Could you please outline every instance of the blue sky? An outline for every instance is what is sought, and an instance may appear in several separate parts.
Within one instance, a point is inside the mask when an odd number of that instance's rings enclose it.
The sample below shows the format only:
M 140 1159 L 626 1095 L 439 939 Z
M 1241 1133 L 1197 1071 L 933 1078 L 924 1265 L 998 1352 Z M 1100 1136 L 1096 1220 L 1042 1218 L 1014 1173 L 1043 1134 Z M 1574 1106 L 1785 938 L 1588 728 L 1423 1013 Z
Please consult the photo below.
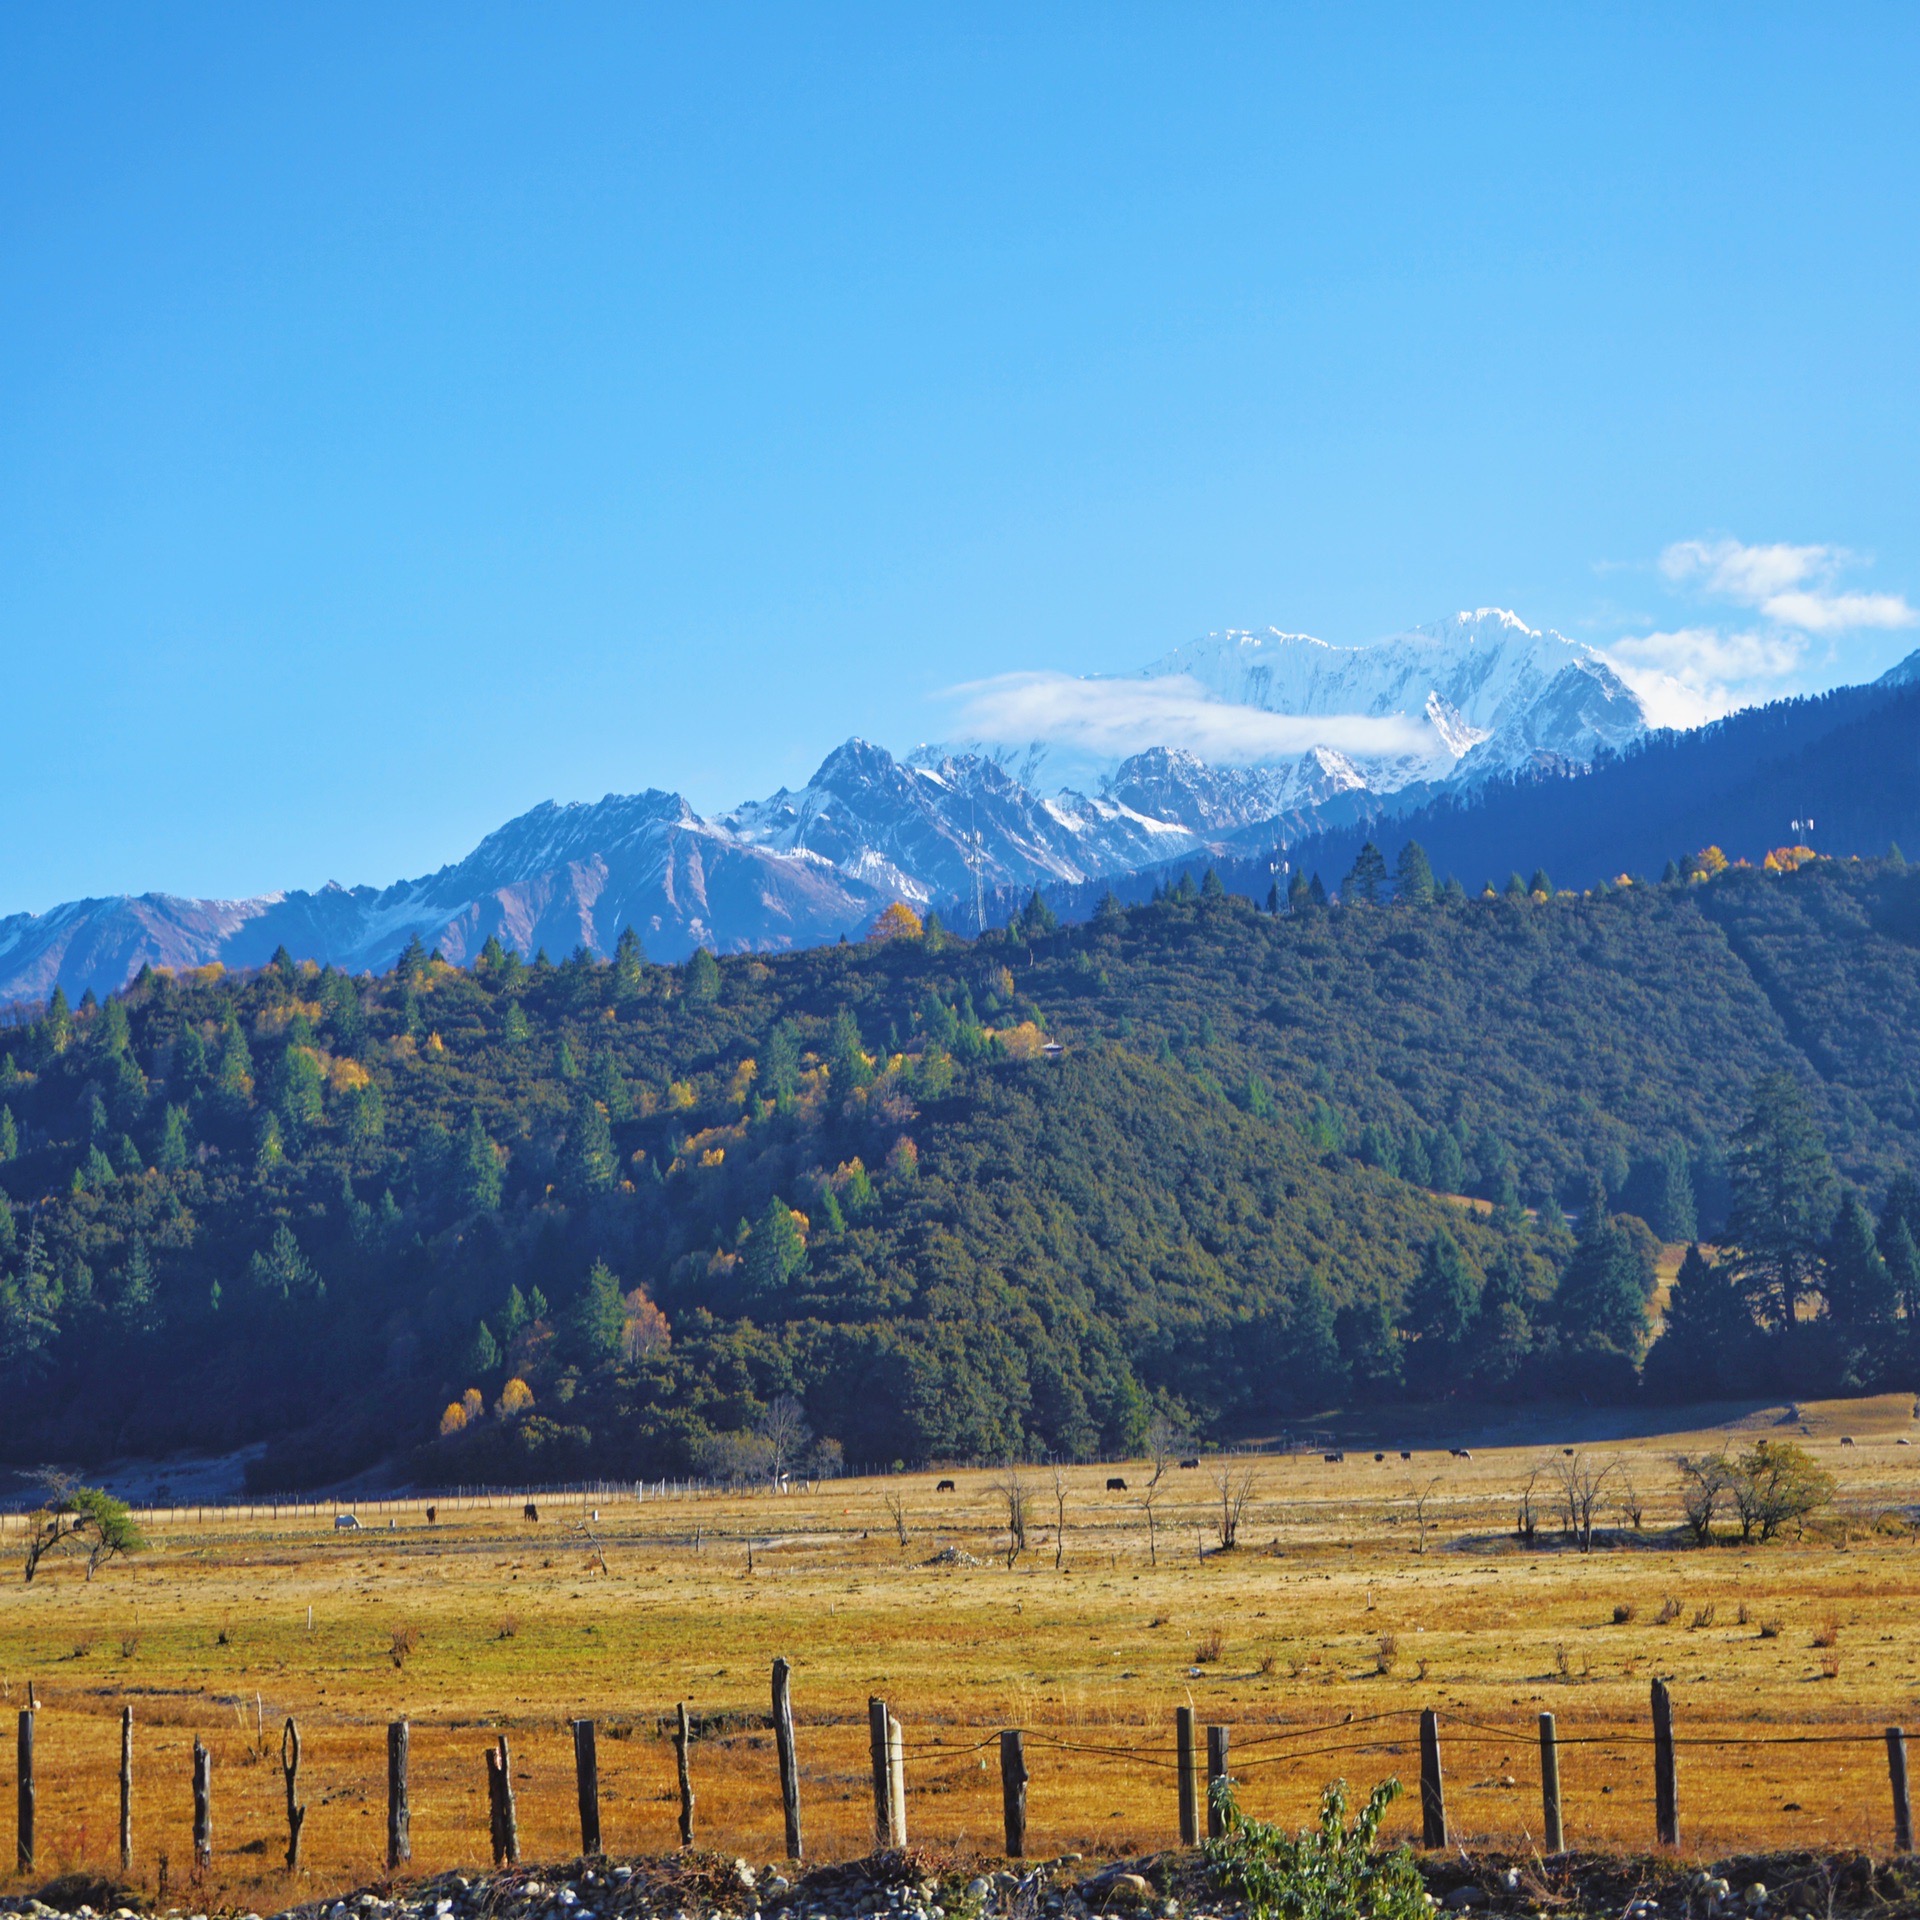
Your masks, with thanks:
M 902 749 L 951 727 L 953 685 L 1015 670 L 1124 671 L 1212 628 L 1274 624 L 1350 643 L 1487 603 L 1593 642 L 1694 708 L 1873 674 L 1918 645 L 1920 13 L 1912 9 L 462 8 L 12 8 L 0 17 L 0 648 L 6 657 L 0 912 L 121 888 L 226 893 L 427 871 L 528 803 L 661 785 L 708 809 L 803 777 L 850 731 Z

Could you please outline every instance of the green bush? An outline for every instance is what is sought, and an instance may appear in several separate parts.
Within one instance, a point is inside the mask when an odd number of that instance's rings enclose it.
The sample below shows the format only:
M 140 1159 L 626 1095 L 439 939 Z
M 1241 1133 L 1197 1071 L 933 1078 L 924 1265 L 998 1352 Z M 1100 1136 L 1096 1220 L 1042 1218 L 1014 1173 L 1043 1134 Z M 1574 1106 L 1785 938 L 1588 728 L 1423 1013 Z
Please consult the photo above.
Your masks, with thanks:
M 1341 1780 L 1324 1788 L 1318 1827 L 1291 1836 L 1278 1826 L 1249 1818 L 1239 1810 L 1231 1779 L 1216 1780 L 1211 1791 L 1226 1820 L 1226 1837 L 1208 1843 L 1204 1853 L 1215 1884 L 1244 1898 L 1252 1920 L 1426 1920 L 1432 1909 L 1411 1852 L 1404 1844 L 1389 1851 L 1378 1847 L 1378 1831 L 1386 1810 L 1402 1789 L 1397 1778 L 1379 1782 L 1350 1826 L 1346 1823 L 1347 1787 Z

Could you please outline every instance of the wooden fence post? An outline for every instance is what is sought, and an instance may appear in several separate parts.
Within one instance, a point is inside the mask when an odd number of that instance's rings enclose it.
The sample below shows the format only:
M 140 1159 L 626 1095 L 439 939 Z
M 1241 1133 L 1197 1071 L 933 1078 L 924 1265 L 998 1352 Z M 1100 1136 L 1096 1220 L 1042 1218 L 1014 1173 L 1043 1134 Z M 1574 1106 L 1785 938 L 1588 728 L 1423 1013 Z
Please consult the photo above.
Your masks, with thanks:
M 387 1731 L 388 1779 L 387 1862 L 389 1872 L 411 1860 L 409 1785 L 410 1727 L 405 1718 L 389 1724 Z
M 1441 1758 L 1436 1711 L 1430 1708 L 1421 1711 L 1420 1728 L 1422 1843 L 1427 1848 L 1444 1848 L 1447 1843 L 1447 1827 Z
M 1893 1820 L 1896 1851 L 1910 1854 L 1914 1849 L 1911 1807 L 1909 1794 L 1906 1745 L 1903 1729 L 1897 1726 L 1889 1726 L 1885 1733 L 1893 1807 Z
M 1666 1681 L 1656 1678 L 1651 1683 L 1651 1706 L 1653 1727 L 1656 1813 L 1656 1839 L 1661 1844 L 1674 1847 L 1679 1844 L 1676 1770 L 1670 1694 Z
M 17 1738 L 17 1864 L 19 1872 L 28 1873 L 34 1871 L 36 1794 L 34 1767 L 35 1743 L 35 1714 L 32 1707 L 19 1711 Z
M 196 1735 L 193 1750 L 193 1840 L 196 1868 L 202 1871 L 210 1868 L 212 1859 L 211 1776 L 211 1753 Z
M 1542 1807 L 1545 1848 L 1550 1855 L 1565 1851 L 1555 1717 L 1550 1711 L 1539 1714 Z
M 1195 1739 L 1196 1715 L 1193 1706 L 1181 1706 L 1176 1711 L 1176 1742 L 1179 1832 L 1181 1844 L 1189 1847 L 1197 1845 L 1200 1837 L 1199 1826 L 1197 1763 Z
M 298 1800 L 298 1779 L 301 1762 L 301 1740 L 295 1720 L 289 1715 L 283 1731 L 281 1759 L 285 1791 L 288 1828 L 286 1866 L 289 1873 L 297 1871 L 300 1864 L 301 1840 L 307 1810 Z
M 691 1782 L 689 1756 L 690 1734 L 689 1721 L 685 1702 L 678 1704 L 675 1739 L 680 1802 L 679 1827 L 682 1847 L 690 1848 L 693 1844 L 694 1820 L 694 1795 Z
M 903 1849 L 908 1845 L 904 1769 L 904 1737 L 901 1723 L 889 1715 L 887 1751 L 889 1786 L 890 1824 L 893 1847 Z
M 602 1853 L 597 1755 L 597 1732 L 595 1722 L 589 1718 L 577 1718 L 572 1723 L 582 1854 L 590 1857 Z
M 890 1719 L 885 1700 L 869 1697 L 869 1740 L 875 1811 L 876 1846 L 882 1850 L 893 1845 L 888 1733 Z
M 784 1819 L 787 1857 L 796 1862 L 803 1860 L 803 1847 L 797 1762 L 790 1690 L 790 1665 L 783 1656 L 773 1661 L 771 1688 L 773 1717 Z
M 1028 1771 L 1024 1758 L 1022 1733 L 1018 1730 L 1007 1730 L 1000 1733 L 1000 1759 L 1005 1847 L 1007 1858 L 1024 1859 L 1026 1848 Z
M 496 1746 L 488 1751 L 487 1757 L 492 1843 L 495 1865 L 518 1864 L 517 1812 L 513 1794 L 509 1744 L 504 1734 L 497 1737 Z
M 499 1776 L 500 1772 L 499 1755 L 496 1748 L 490 1746 L 485 1752 L 490 1839 L 490 1850 L 496 1870 L 504 1861 L 503 1821 Z
M 122 1709 L 119 1785 L 120 1789 L 120 1813 L 119 1832 L 121 1869 L 124 1874 L 131 1871 L 133 1858 L 132 1813 L 133 1749 L 133 1712 L 130 1704 Z
M 1224 1838 L 1227 1830 L 1225 1809 L 1216 1790 L 1216 1783 L 1229 1778 L 1229 1729 L 1226 1725 L 1210 1724 L 1207 1728 L 1207 1834 L 1209 1839 Z

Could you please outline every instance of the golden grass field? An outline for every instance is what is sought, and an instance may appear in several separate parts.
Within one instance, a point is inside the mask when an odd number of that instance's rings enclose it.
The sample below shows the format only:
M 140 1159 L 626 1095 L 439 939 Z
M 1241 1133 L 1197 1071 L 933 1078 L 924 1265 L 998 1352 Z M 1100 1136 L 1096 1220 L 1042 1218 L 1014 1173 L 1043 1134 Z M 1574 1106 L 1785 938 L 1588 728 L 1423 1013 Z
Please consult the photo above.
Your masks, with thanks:
M 150 1550 L 87 1581 L 70 1561 L 0 1587 L 0 1691 L 13 1709 L 38 1689 L 39 1881 L 57 1870 L 115 1866 L 119 1710 L 136 1713 L 136 1882 L 153 1891 L 163 1856 L 181 1898 L 191 1857 L 189 1755 L 196 1734 L 213 1748 L 216 1869 L 194 1902 L 268 1906 L 380 1876 L 384 1838 L 384 1723 L 412 1720 L 414 1870 L 484 1863 L 487 1829 L 482 1752 L 497 1728 L 513 1742 L 524 1857 L 577 1853 L 569 1718 L 598 1717 L 605 1843 L 612 1852 L 667 1851 L 676 1841 L 673 1753 L 659 1723 L 681 1699 L 697 1714 L 765 1714 L 773 1656 L 792 1660 L 809 1858 L 851 1857 L 871 1846 L 865 1702 L 881 1693 L 906 1726 L 911 1838 L 998 1849 L 997 1729 L 1029 1730 L 1031 1851 L 1112 1855 L 1174 1844 L 1173 1710 L 1232 1725 L 1235 1769 L 1252 1812 L 1304 1822 L 1327 1778 L 1417 1780 L 1414 1710 L 1440 1711 L 1452 1825 L 1462 1838 L 1519 1846 L 1539 1834 L 1536 1715 L 1558 1716 L 1569 1845 L 1645 1849 L 1653 1839 L 1648 1680 L 1671 1677 L 1682 1736 L 1864 1733 L 1852 1744 L 1683 1747 L 1679 1759 L 1684 1850 L 1820 1845 L 1887 1849 L 1891 1823 L 1882 1726 L 1920 1719 L 1920 1454 L 1910 1396 L 1749 1413 L 1743 1427 L 1801 1436 L 1840 1481 L 1833 1523 L 1796 1542 L 1690 1551 L 1665 1542 L 1676 1515 L 1669 1456 L 1715 1436 L 1656 1433 L 1582 1448 L 1619 1461 L 1646 1503 L 1643 1536 L 1582 1556 L 1545 1531 L 1531 1551 L 1511 1536 L 1519 1486 L 1564 1436 L 1552 1427 L 1473 1454 L 1259 1456 L 1238 1552 L 1214 1555 L 1215 1467 L 1167 1473 L 1157 1504 L 1158 1566 L 1150 1565 L 1140 1463 L 1068 1470 L 1066 1543 L 1056 1570 L 1052 1471 L 1026 1469 L 1035 1500 L 1028 1554 L 1009 1572 L 994 1473 L 962 1470 L 939 1496 L 934 1473 L 820 1484 L 810 1491 L 599 1502 L 590 1541 L 581 1499 L 546 1499 L 534 1524 L 511 1501 L 424 1518 L 424 1503 L 358 1507 L 367 1531 L 336 1534 L 329 1510 L 149 1520 Z M 693 1748 L 699 1843 L 768 1860 L 782 1851 L 774 1750 L 764 1727 L 722 1725 Z M 279 1727 L 291 1712 L 304 1732 L 307 1870 L 293 1887 L 284 1876 Z M 1424 1554 L 1408 1495 L 1437 1481 Z M 12 1739 L 0 1743 L 0 1807 L 11 1809 Z M 1417 1835 L 1417 1795 L 1390 1816 L 1393 1831 Z M 980 1565 L 927 1564 L 951 1546 Z M 391 1650 L 401 1628 L 416 1642 L 402 1666 Z

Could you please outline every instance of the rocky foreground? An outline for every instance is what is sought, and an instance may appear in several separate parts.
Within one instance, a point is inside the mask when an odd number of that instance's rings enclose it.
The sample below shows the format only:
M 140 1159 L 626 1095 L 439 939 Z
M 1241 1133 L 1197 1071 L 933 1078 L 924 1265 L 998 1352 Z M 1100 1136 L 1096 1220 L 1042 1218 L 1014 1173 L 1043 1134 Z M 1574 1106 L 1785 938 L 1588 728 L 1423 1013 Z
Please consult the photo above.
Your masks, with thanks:
M 715 1855 L 691 1854 L 616 1863 L 603 1860 L 389 1883 L 284 1909 L 272 1920 L 1254 1920 L 1245 1902 L 1214 1882 L 1202 1855 L 1172 1852 L 1091 1867 L 1076 1853 L 1010 1871 L 998 1862 L 951 1852 L 911 1849 L 799 1872 Z M 1830 1920 L 1852 1914 L 1920 1920 L 1920 1861 L 1806 1854 L 1750 1856 L 1709 1864 L 1670 1858 L 1568 1855 L 1553 1858 L 1477 1855 L 1458 1849 L 1418 1861 L 1430 1906 L 1440 1913 L 1621 1920 Z M 0 1900 L 0 1912 L 66 1920 L 216 1920 L 216 1916 L 265 1917 L 233 1907 L 156 1906 L 135 1891 L 96 1876 L 68 1875 L 31 1895 Z

